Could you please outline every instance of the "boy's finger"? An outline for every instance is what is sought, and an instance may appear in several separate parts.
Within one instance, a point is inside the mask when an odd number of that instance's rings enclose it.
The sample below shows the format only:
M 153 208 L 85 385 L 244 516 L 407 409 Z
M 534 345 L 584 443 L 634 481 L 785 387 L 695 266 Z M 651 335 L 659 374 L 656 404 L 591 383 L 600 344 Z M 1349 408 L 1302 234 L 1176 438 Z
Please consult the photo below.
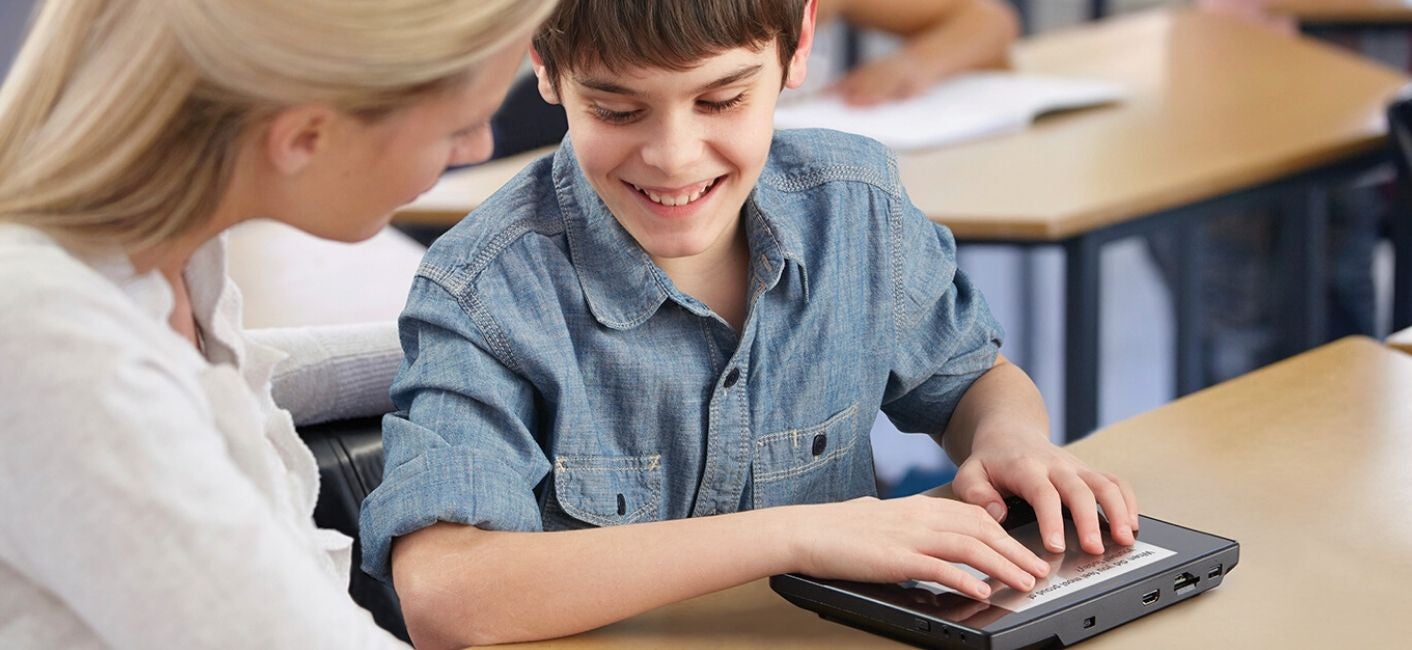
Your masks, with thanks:
M 1062 514 L 1062 504 L 1058 493 L 1050 482 L 1039 476 L 1025 484 L 1021 494 L 1034 510 L 1044 545 L 1050 552 L 1063 552 L 1065 548 L 1065 538 Z
M 933 536 L 929 539 L 930 543 L 919 549 L 941 559 L 965 564 L 1017 590 L 1026 591 L 1033 588 L 1035 581 L 1035 576 L 982 539 L 959 533 L 950 533 Z
M 1086 476 L 1090 488 L 1107 517 L 1112 537 L 1115 542 L 1124 546 L 1131 546 L 1135 541 L 1130 525 L 1131 518 L 1124 497 L 1118 485 L 1107 478 L 1096 474 Z
M 1118 486 L 1123 496 L 1129 516 L 1132 529 L 1135 533 L 1139 528 L 1140 524 L 1138 504 L 1135 492 L 1128 482 L 1115 475 L 1105 473 L 1104 475 Z
M 1102 538 L 1097 509 L 1097 504 L 1093 493 L 1085 482 L 1072 472 L 1062 472 L 1054 478 L 1065 505 L 1067 505 L 1074 523 L 1081 546 L 1085 552 L 1096 555 L 1103 553 Z
M 1040 558 L 1036 554 L 1012 537 L 1008 533 L 987 542 L 994 548 L 1012 562 L 1036 577 L 1046 577 L 1051 569 L 1049 563 Z
M 1001 494 L 995 489 L 983 467 L 978 464 L 969 464 L 959 470 L 953 483 L 953 491 L 962 501 L 983 507 L 989 516 L 997 522 L 1003 522 L 1007 513 Z
M 934 558 L 927 558 L 928 562 L 925 570 L 921 573 L 922 579 L 931 580 L 959 591 L 963 594 L 977 600 L 986 600 L 991 594 L 991 588 L 981 580 L 946 561 Z

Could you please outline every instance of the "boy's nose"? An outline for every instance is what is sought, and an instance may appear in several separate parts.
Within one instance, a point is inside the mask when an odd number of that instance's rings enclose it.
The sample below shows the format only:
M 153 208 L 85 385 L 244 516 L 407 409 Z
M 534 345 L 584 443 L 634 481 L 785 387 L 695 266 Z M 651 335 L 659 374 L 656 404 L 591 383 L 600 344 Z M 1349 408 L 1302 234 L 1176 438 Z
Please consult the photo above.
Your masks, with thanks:
M 646 164 L 663 171 L 665 176 L 674 177 L 679 172 L 690 170 L 700 160 L 705 146 L 699 129 L 695 128 L 690 119 L 676 119 L 668 118 L 661 120 L 655 129 L 651 129 L 641 149 L 643 160 Z

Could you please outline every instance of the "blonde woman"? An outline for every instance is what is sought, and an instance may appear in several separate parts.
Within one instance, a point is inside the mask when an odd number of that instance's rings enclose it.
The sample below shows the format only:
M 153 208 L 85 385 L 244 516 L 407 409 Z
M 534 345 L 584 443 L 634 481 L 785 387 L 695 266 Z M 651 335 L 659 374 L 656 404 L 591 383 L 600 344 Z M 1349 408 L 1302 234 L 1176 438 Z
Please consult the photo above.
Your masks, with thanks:
M 443 167 L 487 158 L 492 143 L 485 123 L 502 96 L 534 26 L 551 7 L 545 0 L 54 0 L 41 5 L 0 97 L 0 446 L 0 648 L 338 648 L 399 646 L 347 597 L 349 540 L 310 521 L 318 486 L 314 462 L 270 392 L 274 370 L 299 407 L 329 418 L 384 404 L 388 369 L 375 367 L 359 346 L 385 347 L 390 338 L 358 332 L 330 342 L 305 334 L 277 337 L 310 349 L 278 350 L 240 331 L 241 299 L 225 275 L 222 232 L 245 219 L 271 218 L 324 238 L 356 242 L 385 226 L 389 213 L 432 185 Z

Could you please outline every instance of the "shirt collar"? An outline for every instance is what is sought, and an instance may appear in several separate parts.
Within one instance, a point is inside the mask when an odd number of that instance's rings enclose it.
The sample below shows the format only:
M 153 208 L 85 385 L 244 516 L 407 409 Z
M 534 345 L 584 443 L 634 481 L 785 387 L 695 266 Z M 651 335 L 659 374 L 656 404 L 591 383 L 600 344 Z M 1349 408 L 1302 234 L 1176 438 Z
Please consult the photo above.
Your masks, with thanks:
M 204 243 L 193 254 L 184 273 L 194 317 L 202 330 L 206 359 L 213 364 L 227 363 L 239 369 L 253 388 L 261 388 L 271 375 L 276 364 L 287 356 L 283 352 L 251 343 L 249 347 L 240 332 L 243 308 L 239 292 L 227 274 L 226 234 L 222 234 Z M 139 274 L 122 248 L 114 247 L 73 254 L 120 289 L 146 315 L 163 324 L 169 320 L 175 305 L 172 287 L 156 269 Z
M 584 175 L 575 155 L 570 138 L 566 137 L 554 158 L 552 171 L 554 186 L 564 222 L 571 258 L 591 312 L 602 325 L 615 329 L 631 329 L 645 322 L 669 299 L 696 315 L 705 316 L 710 310 L 698 300 L 680 292 L 666 275 L 618 222 Z M 784 206 L 776 192 L 761 193 L 758 186 L 746 201 L 744 225 L 751 250 L 752 287 L 770 288 L 779 280 L 786 262 L 797 264 L 803 274 L 802 242 L 797 228 L 785 220 L 775 218 Z M 807 301 L 807 282 L 802 282 L 802 290 Z

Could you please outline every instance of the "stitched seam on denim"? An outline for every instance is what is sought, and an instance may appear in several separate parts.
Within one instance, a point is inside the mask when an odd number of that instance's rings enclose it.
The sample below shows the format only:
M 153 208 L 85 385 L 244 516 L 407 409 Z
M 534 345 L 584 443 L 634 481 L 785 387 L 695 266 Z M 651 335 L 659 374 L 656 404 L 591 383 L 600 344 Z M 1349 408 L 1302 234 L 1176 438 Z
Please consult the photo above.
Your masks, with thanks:
M 478 251 L 471 261 L 461 266 L 456 273 L 447 278 L 447 283 L 454 283 L 455 288 L 447 287 L 458 299 L 464 311 L 481 331 L 492 351 L 506 367 L 520 374 L 522 370 L 507 335 L 486 307 L 474 285 L 479 275 L 511 245 L 530 232 L 538 232 L 529 218 L 514 223 L 493 237 L 490 243 Z
M 587 297 L 587 287 L 583 285 L 583 279 L 588 276 L 580 263 L 580 255 L 587 255 L 586 245 L 577 234 L 577 230 L 569 224 L 568 215 L 581 213 L 577 199 L 573 195 L 573 185 L 566 180 L 563 184 L 556 182 L 554 186 L 557 201 L 561 211 L 561 218 L 565 233 L 569 243 L 571 262 Z M 602 324 L 617 329 L 629 329 L 634 328 L 649 319 L 656 310 L 645 310 L 639 317 L 625 321 L 620 321 L 609 318 L 595 310 L 593 301 L 589 299 L 590 311 Z M 661 278 L 654 273 L 659 288 L 666 294 Z
M 902 212 L 899 200 L 889 203 L 889 212 L 888 217 L 890 234 L 891 258 L 891 278 L 893 293 L 893 338 L 894 350 L 900 342 L 906 303 L 904 284 L 902 226 Z
M 892 198 L 900 198 L 900 182 L 898 178 L 895 157 L 889 152 L 886 173 L 879 173 L 876 166 L 832 165 L 814 167 L 798 174 L 773 174 L 765 181 L 772 187 L 784 192 L 797 192 L 807 190 L 833 181 L 866 183 L 886 192 Z
M 648 498 L 640 508 L 620 516 L 611 516 L 599 515 L 582 509 L 570 504 L 566 504 L 562 498 L 558 499 L 560 508 L 568 515 L 586 522 L 600 526 L 605 526 L 629 523 L 633 523 L 652 507 L 656 503 L 660 502 L 660 485 L 650 486 Z
M 559 471 L 574 472 L 606 472 L 651 471 L 660 468 L 660 454 L 652 454 L 647 456 L 612 458 L 600 457 L 566 456 L 557 458 L 555 462 L 555 469 Z
M 583 468 L 569 466 L 566 459 L 587 460 L 593 457 L 566 457 L 556 459 L 554 464 L 555 470 L 554 487 L 559 508 L 572 517 L 594 525 L 603 526 L 634 522 L 655 505 L 660 503 L 661 490 L 660 463 L 660 454 L 655 454 L 645 457 L 630 457 L 618 459 L 601 458 L 596 460 L 613 462 L 620 461 L 631 464 L 647 460 L 649 465 L 645 467 L 640 466 Z M 654 472 L 650 476 L 656 480 L 646 482 L 648 497 L 642 506 L 632 512 L 614 516 L 599 515 L 580 508 L 570 500 L 566 502 L 559 490 L 561 477 L 566 483 L 574 472 L 589 474 L 608 473 L 630 473 L 641 477 L 644 472 Z
M 718 406 L 719 398 L 716 388 L 721 380 L 719 377 L 725 366 L 729 365 L 730 359 L 725 357 L 716 345 L 715 340 L 708 328 L 710 324 L 707 319 L 698 319 L 702 332 L 713 355 L 713 361 L 720 360 L 712 365 L 723 367 L 714 373 L 717 383 L 713 386 L 708 403 L 708 416 L 705 445 L 706 455 L 702 477 L 697 487 L 696 502 L 693 511 L 701 506 L 701 497 L 706 495 L 713 504 L 717 498 L 714 492 L 715 478 L 719 461 L 712 453 L 712 447 L 716 437 L 713 433 L 718 421 Z M 710 509 L 715 510 L 714 504 Z
M 741 488 L 739 492 L 733 492 L 738 509 L 753 459 L 751 447 L 752 438 L 750 424 L 749 398 L 746 386 L 751 367 L 748 357 L 741 372 L 741 383 L 737 383 L 735 389 L 740 393 L 736 397 L 739 421 L 737 435 L 737 462 L 733 464 L 734 473 L 740 478 L 735 484 Z M 751 349 L 742 338 L 740 349 L 745 350 Z
M 833 415 L 823 422 L 812 426 L 771 433 L 761 437 L 756 444 L 761 447 L 778 440 L 794 438 L 796 444 L 800 438 L 807 437 L 822 430 L 827 429 L 844 420 L 852 417 L 859 409 L 856 403 Z
M 764 474 L 756 476 L 756 483 L 766 483 L 801 475 L 812 471 L 818 468 L 828 466 L 853 448 L 854 442 L 851 441 L 847 444 L 838 448 L 826 455 L 801 466 Z
M 507 368 L 516 373 L 523 374 L 522 370 L 509 343 L 509 338 L 488 311 L 478 295 L 470 291 L 459 300 L 463 310 L 480 330 L 492 352 Z

